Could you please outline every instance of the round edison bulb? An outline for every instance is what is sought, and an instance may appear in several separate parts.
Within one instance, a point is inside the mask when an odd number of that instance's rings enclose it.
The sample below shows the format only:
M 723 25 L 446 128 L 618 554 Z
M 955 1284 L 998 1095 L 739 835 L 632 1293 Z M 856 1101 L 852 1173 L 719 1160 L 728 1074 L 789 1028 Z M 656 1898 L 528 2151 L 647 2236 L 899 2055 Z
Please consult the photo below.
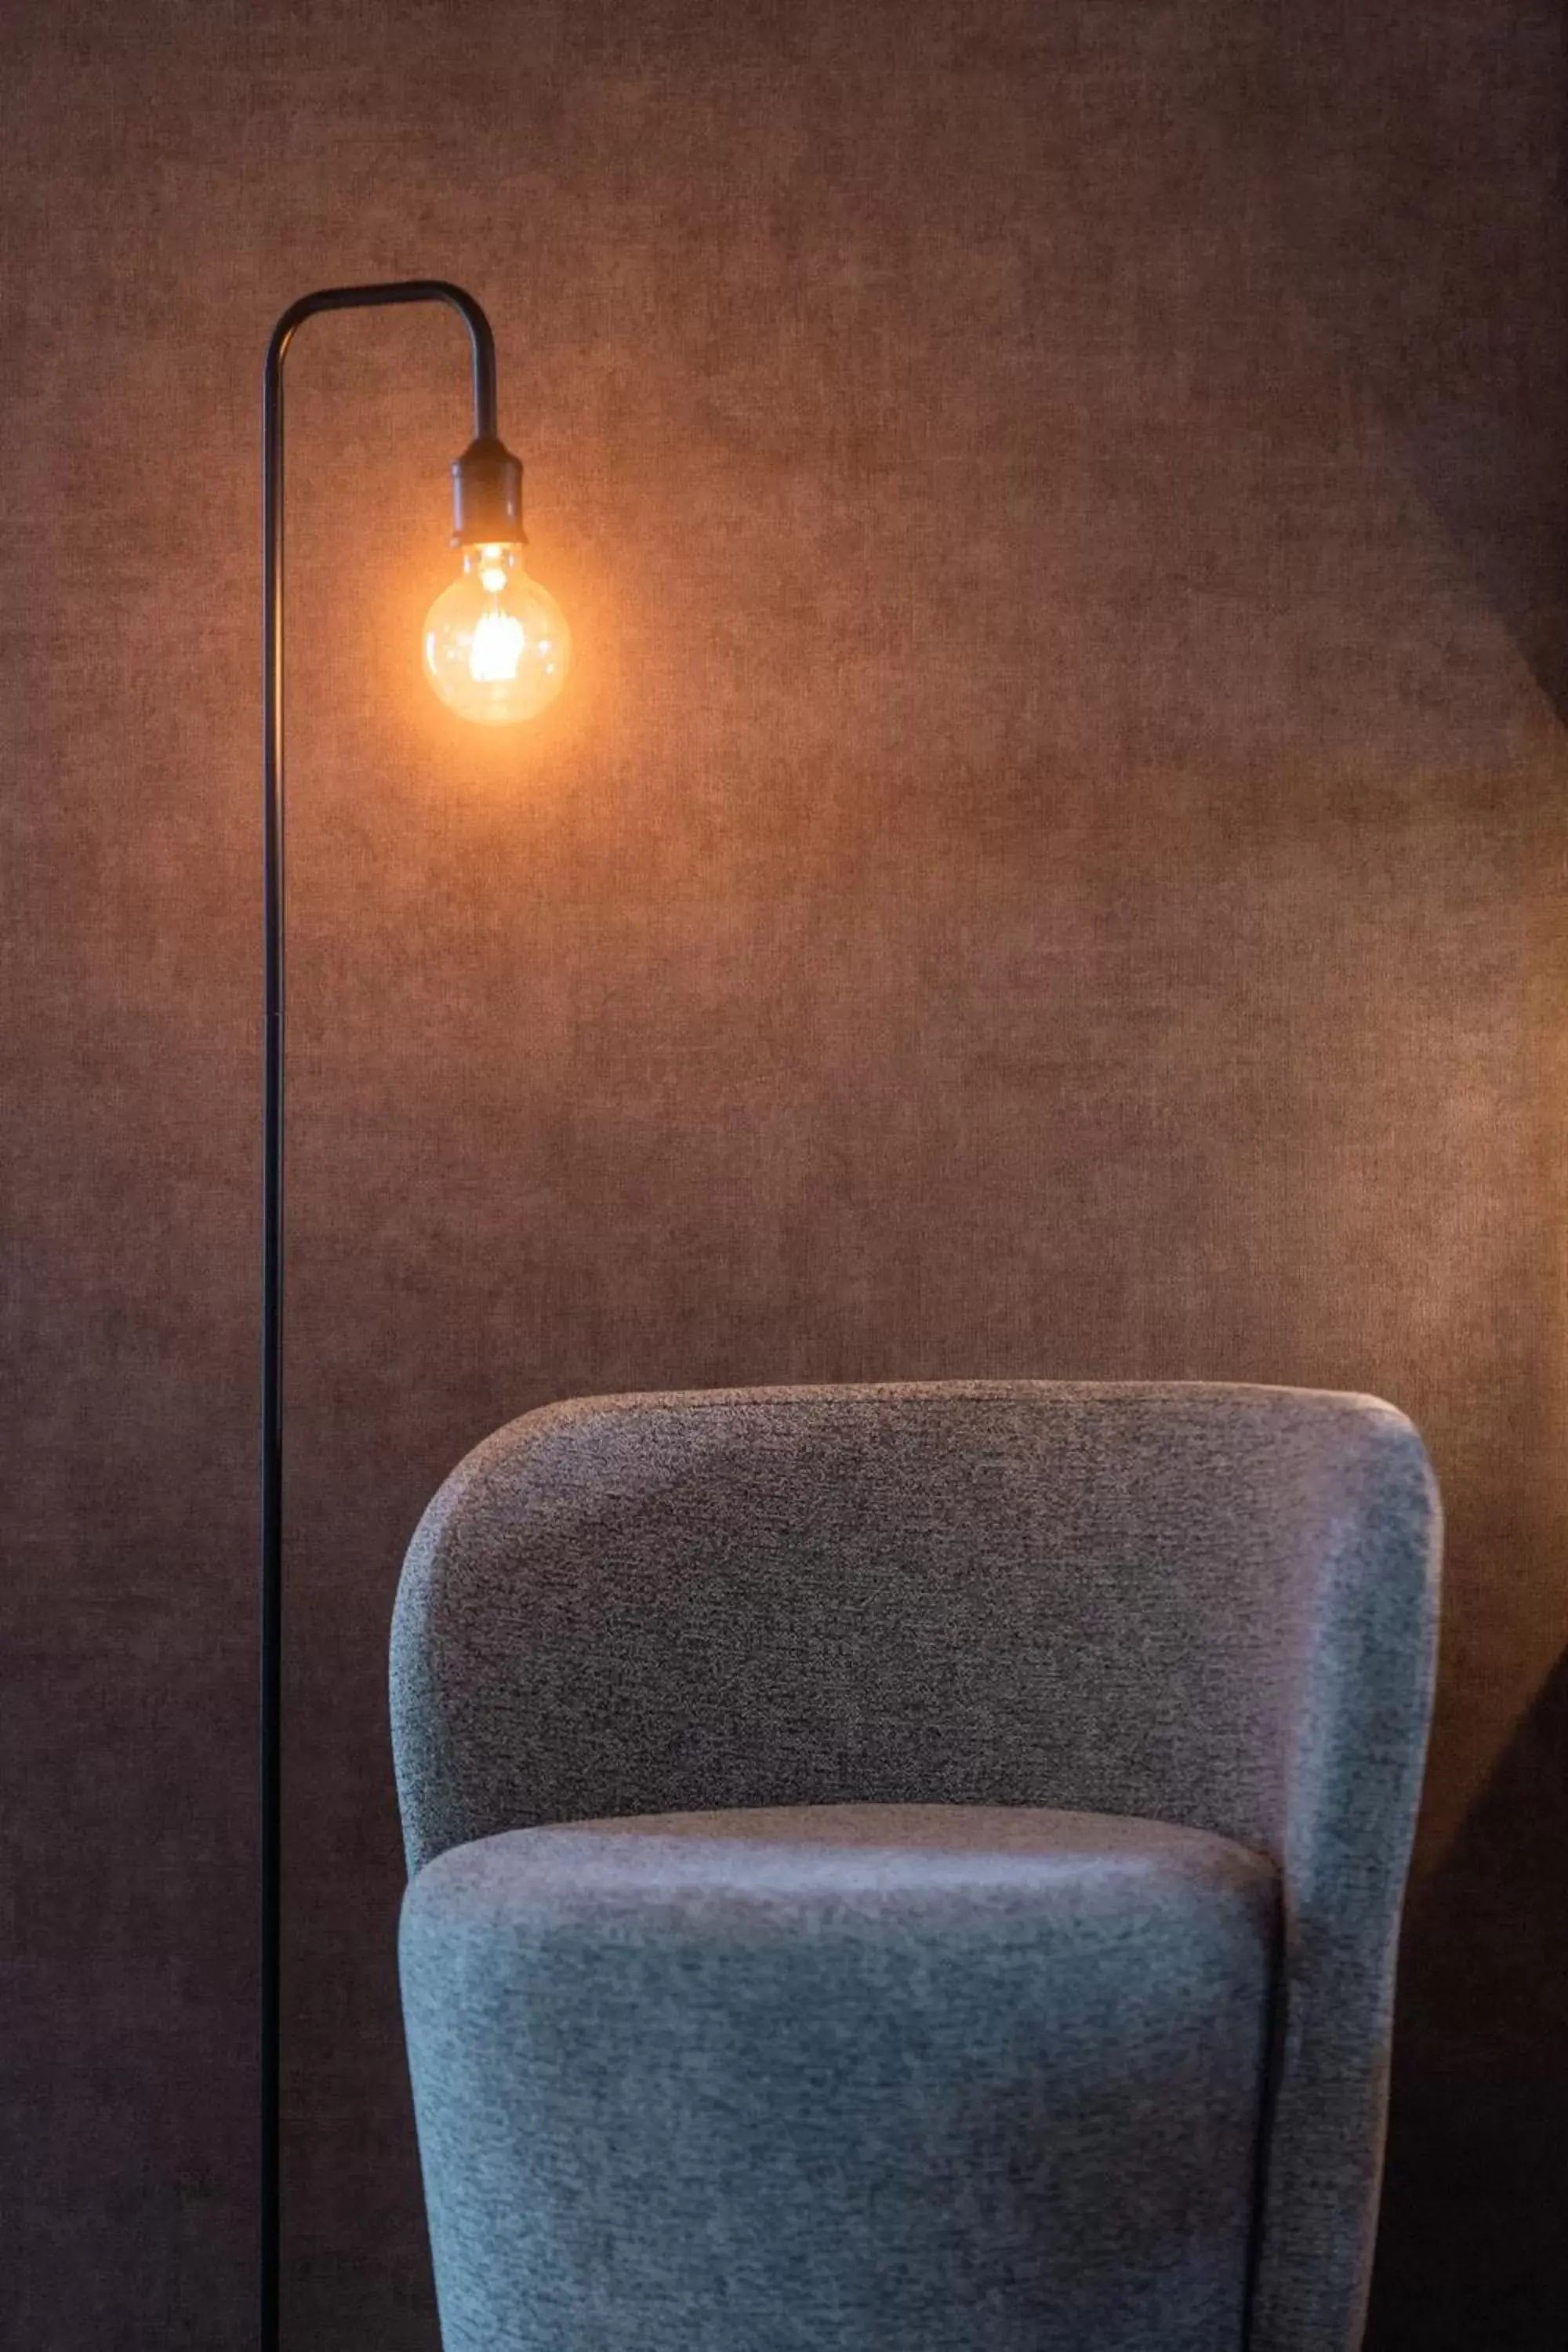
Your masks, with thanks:
M 424 630 L 425 669 L 437 695 L 458 715 L 484 725 L 504 725 L 533 718 L 557 697 L 564 682 L 571 657 L 570 630 L 554 598 L 526 573 L 520 543 L 464 545 L 461 573 L 431 605 Z

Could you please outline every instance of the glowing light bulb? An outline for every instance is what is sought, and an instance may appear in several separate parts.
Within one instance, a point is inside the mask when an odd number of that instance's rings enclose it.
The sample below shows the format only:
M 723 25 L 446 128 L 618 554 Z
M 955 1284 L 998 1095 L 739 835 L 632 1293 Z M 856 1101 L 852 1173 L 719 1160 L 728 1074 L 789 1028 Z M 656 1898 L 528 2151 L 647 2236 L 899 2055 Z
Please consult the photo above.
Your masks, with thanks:
M 560 694 L 570 665 L 572 636 L 554 597 L 526 574 L 521 543 L 464 545 L 461 574 L 431 605 L 424 632 L 424 662 L 427 677 L 440 698 L 460 716 L 485 725 L 504 725 L 533 718 Z

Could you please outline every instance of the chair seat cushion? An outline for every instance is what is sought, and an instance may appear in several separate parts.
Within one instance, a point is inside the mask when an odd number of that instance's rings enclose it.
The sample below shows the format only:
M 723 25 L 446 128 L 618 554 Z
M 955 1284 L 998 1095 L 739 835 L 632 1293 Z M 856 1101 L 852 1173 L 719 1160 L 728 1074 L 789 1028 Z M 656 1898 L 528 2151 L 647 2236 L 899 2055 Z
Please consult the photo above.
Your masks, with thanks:
M 445 1853 L 412 1882 L 403 1917 L 404 1997 L 447 2352 L 1240 2352 L 1266 2063 L 1279 1899 L 1273 1866 L 1247 1849 L 1200 1832 L 1137 1820 L 1024 1808 L 824 1806 L 577 1822 L 500 1834 Z

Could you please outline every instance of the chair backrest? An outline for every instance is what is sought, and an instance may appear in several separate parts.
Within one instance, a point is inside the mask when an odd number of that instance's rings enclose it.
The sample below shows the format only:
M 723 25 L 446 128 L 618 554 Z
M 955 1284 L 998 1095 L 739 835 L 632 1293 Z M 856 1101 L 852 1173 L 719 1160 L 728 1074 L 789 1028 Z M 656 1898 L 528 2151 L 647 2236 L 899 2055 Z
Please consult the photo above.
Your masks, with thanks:
M 393 1700 L 398 1783 L 411 1870 L 453 1844 L 536 1822 L 672 1810 L 852 1801 L 1027 1803 L 1161 1818 L 1222 1832 L 1307 1874 L 1342 1839 L 1356 1844 L 1373 1910 L 1397 1906 L 1420 1775 L 1435 1648 L 1436 1496 L 1418 1438 L 1401 1414 L 1371 1398 L 1241 1386 L 1008 1382 L 758 1390 L 592 1399 L 530 1413 L 477 1447 L 432 1501 L 407 1556 L 394 1628 Z

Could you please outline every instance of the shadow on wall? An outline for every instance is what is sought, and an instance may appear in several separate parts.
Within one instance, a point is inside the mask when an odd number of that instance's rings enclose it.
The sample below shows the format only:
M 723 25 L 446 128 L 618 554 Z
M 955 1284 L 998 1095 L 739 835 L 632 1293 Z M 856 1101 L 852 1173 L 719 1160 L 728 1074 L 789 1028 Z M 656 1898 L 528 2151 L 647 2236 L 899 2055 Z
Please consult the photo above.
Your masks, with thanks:
M 1568 2343 L 1568 1652 L 1563 1653 L 1447 1854 L 1412 1900 L 1405 1925 L 1388 2167 L 1368 2352 L 1533 2352 Z
M 1497 614 L 1559 720 L 1568 726 L 1568 387 L 1565 383 L 1561 415 L 1533 433 L 1499 433 L 1494 419 L 1476 409 L 1432 409 L 1391 420 L 1401 457 L 1482 595 Z
M 1563 0 L 1498 0 L 1483 10 L 1464 0 L 1368 0 L 1356 9 L 1310 5 L 1294 13 L 1289 39 L 1263 17 L 1252 54 L 1253 112 L 1289 142 L 1269 184 L 1289 188 L 1288 287 L 1346 381 L 1367 399 L 1395 456 L 1561 719 L 1568 723 L 1568 37 Z

